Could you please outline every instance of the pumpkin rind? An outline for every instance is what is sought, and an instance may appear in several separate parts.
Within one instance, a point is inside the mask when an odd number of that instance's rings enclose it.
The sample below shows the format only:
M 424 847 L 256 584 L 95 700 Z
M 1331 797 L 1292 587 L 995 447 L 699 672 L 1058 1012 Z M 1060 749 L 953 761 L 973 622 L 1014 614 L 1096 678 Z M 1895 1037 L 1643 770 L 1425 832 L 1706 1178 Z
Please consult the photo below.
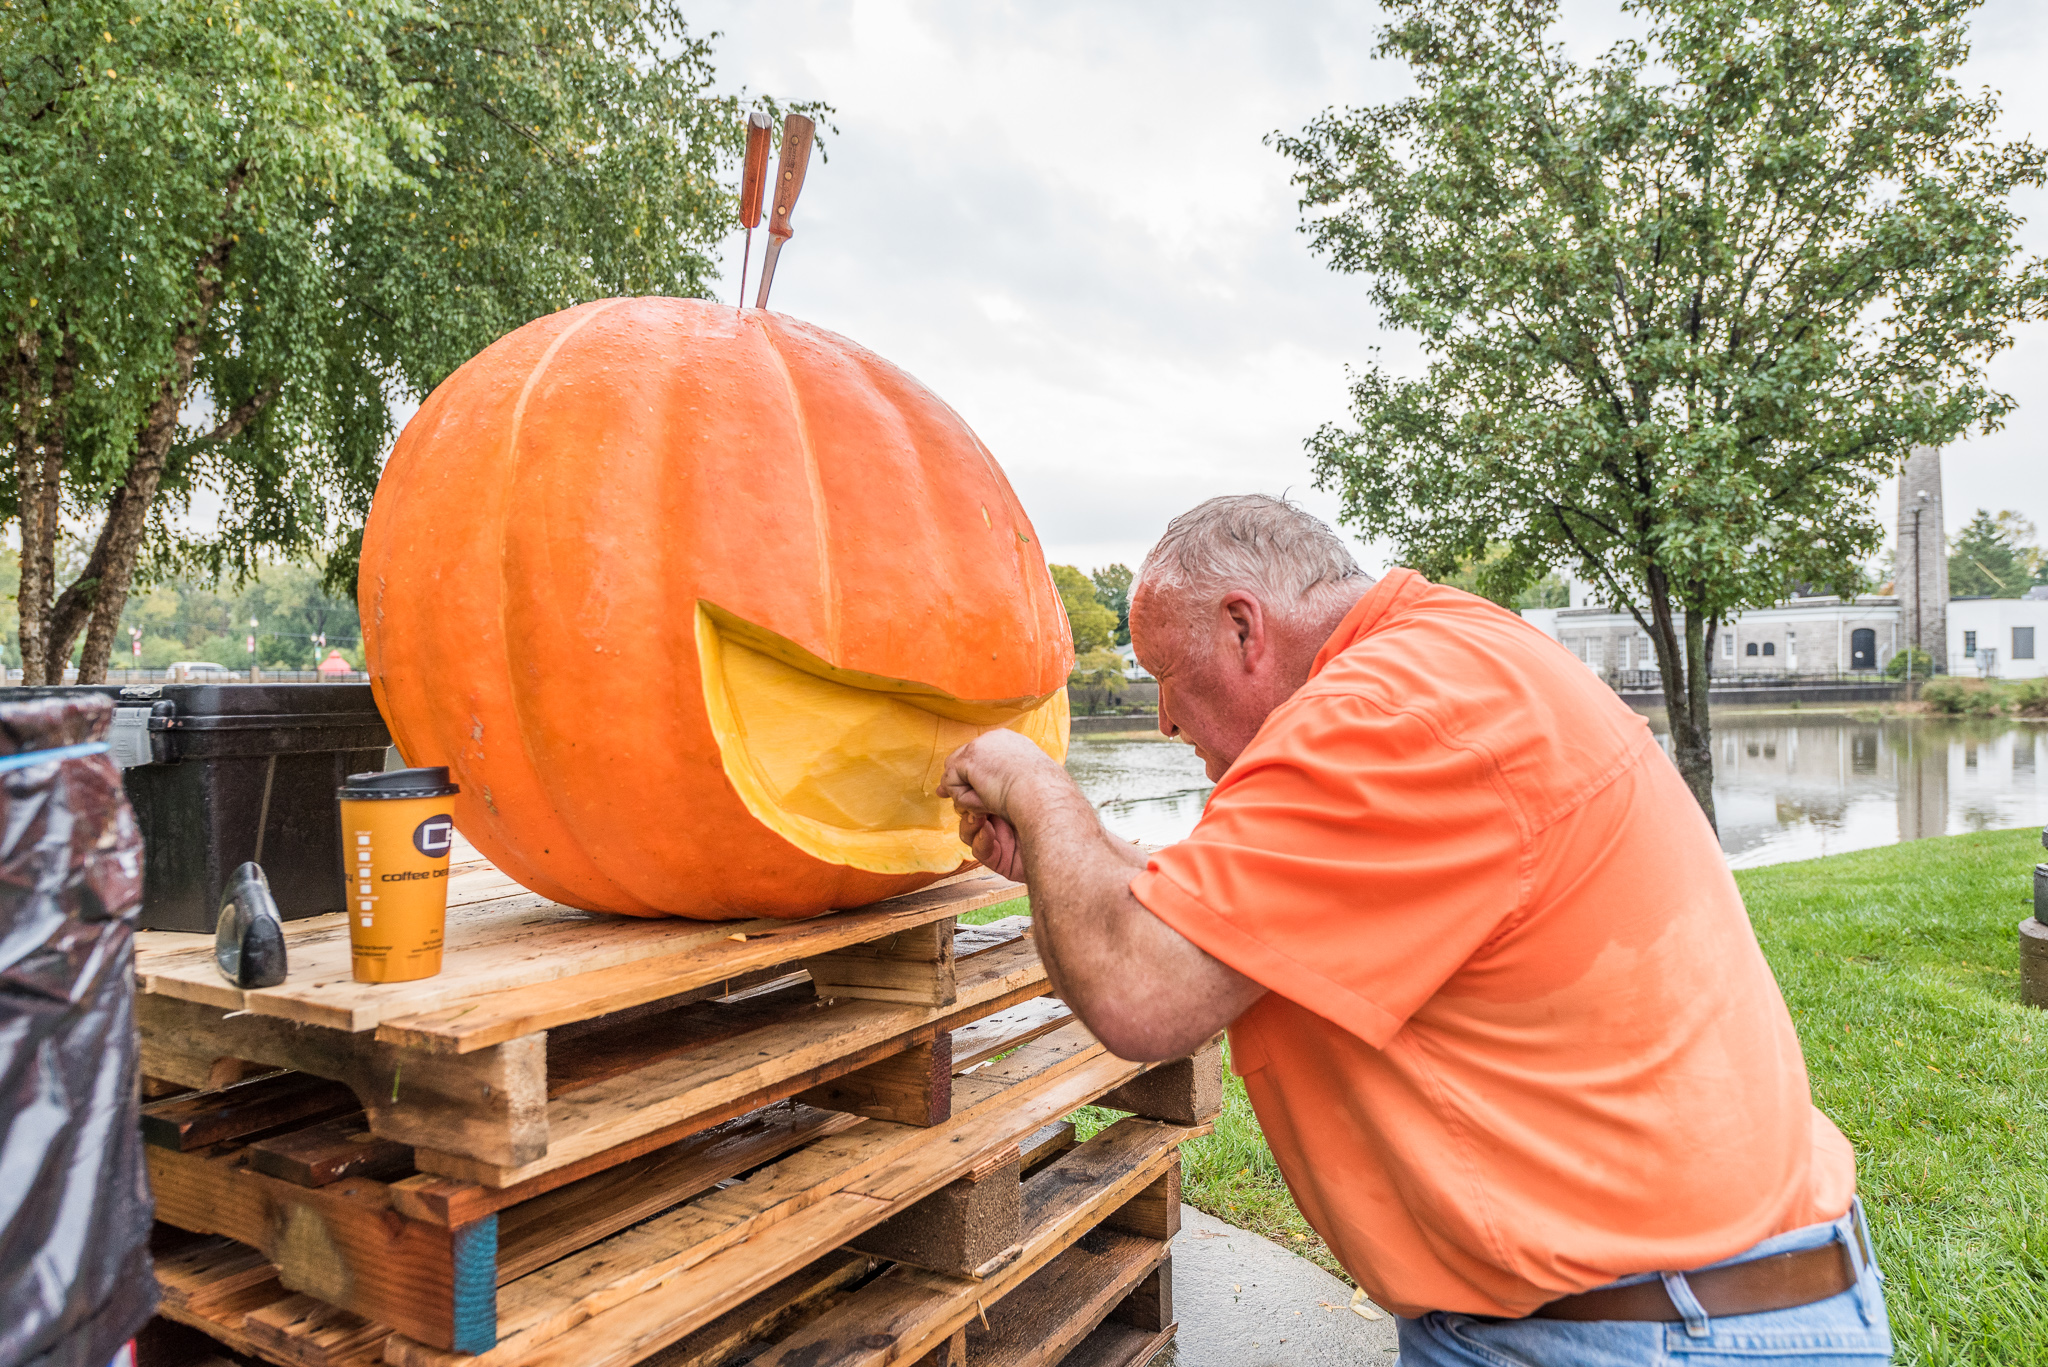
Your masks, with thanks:
M 735 787 L 707 712 L 698 620 L 706 608 L 849 677 L 907 683 L 912 694 L 1029 711 L 1060 693 L 1073 658 L 1066 623 L 1031 526 L 992 457 L 953 411 L 897 368 L 840 337 L 781 316 L 680 299 L 603 300 L 536 321 L 493 344 L 432 393 L 400 437 L 384 473 L 363 541 L 361 604 L 372 685 L 408 764 L 449 764 L 461 786 L 456 823 L 481 851 L 526 887 L 573 906 L 643 915 L 799 917 L 909 891 L 944 873 L 928 850 L 914 870 L 880 872 L 809 855 L 756 818 Z

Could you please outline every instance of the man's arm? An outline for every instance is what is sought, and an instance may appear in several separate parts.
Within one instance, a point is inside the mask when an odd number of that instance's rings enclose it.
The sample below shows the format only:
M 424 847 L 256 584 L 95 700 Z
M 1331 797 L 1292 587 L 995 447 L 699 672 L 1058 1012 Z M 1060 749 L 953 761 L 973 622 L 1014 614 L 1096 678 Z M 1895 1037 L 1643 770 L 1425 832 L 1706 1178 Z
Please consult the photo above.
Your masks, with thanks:
M 1151 913 L 1131 894 L 1130 881 L 1146 866 L 1143 852 L 1110 834 L 1062 767 L 1017 733 L 998 729 L 959 749 L 948 760 L 938 795 L 951 798 L 961 812 L 961 837 L 987 867 L 1029 883 L 1037 946 L 1056 991 L 1112 1053 L 1138 1062 L 1171 1059 L 1190 1053 L 1264 995 L 1265 988 L 1212 957 Z

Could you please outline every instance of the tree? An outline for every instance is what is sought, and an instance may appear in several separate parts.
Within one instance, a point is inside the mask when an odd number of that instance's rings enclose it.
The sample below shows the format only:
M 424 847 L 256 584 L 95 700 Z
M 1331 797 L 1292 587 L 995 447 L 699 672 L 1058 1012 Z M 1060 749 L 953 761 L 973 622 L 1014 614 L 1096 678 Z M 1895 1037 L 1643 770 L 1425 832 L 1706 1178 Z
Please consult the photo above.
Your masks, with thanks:
M 1120 563 L 1095 570 L 1090 576 L 1097 600 L 1116 614 L 1115 645 L 1129 644 L 1129 598 L 1134 576 L 1128 567 Z
M 1116 628 L 1116 614 L 1097 599 L 1094 582 L 1073 566 L 1051 565 L 1049 569 L 1068 617 L 1076 657 L 1112 646 Z
M 1570 586 L 1554 569 L 1533 582 L 1525 581 L 1514 586 L 1511 596 L 1492 599 L 1502 606 L 1515 610 L 1527 608 L 1556 608 L 1569 606 Z M 1506 546 L 1495 543 L 1480 557 L 1466 560 L 1439 582 L 1485 597 L 1492 597 L 1485 585 L 1495 582 L 1487 572 L 1493 563 L 1509 553 Z
M 23 542 L 20 636 L 29 681 L 53 677 L 83 633 L 82 679 L 99 678 L 131 586 L 183 570 L 248 577 L 267 556 L 325 557 L 333 586 L 352 586 L 355 547 L 391 430 L 392 404 L 421 397 L 473 352 L 529 318 L 587 299 L 629 293 L 701 294 L 713 271 L 707 249 L 731 219 L 730 195 L 717 178 L 739 144 L 738 102 L 709 98 L 710 53 L 666 0 L 537 0 L 514 11 L 479 0 L 368 0 L 346 8 L 307 0 L 192 0 L 179 4 L 60 4 L 0 11 L 0 273 L 0 307 L 10 324 L 15 460 L 0 511 L 20 517 Z M 77 580 L 57 591 L 58 540 L 66 513 L 93 523 L 92 549 Z M 205 490 L 228 510 L 217 528 L 194 533 L 179 516 Z
M 1949 562 L 1950 591 L 1957 596 L 1982 596 L 2019 599 L 2034 582 L 2039 552 L 2032 544 L 2033 528 L 2031 522 L 2013 511 L 2002 512 L 1995 518 L 1981 507 L 1950 545 Z
M 1353 377 L 1352 426 L 1326 425 L 1307 442 L 1321 486 L 1340 491 L 1347 521 L 1396 543 L 1406 561 L 1439 576 L 1501 544 L 1480 581 L 1504 601 L 1550 566 L 1567 566 L 1632 615 L 1653 643 L 1670 716 L 1674 759 L 1710 820 L 1712 771 L 1707 694 L 1715 633 L 1736 611 L 1776 601 L 1795 580 L 1853 591 L 1881 536 L 1874 493 L 1910 448 L 1996 425 L 2015 403 L 1986 385 L 1982 367 L 2019 321 L 2040 315 L 2048 273 L 2016 250 L 2012 191 L 2043 183 L 2043 155 L 2028 142 L 1994 142 L 1995 99 L 1963 94 L 1950 74 L 1964 59 L 1967 0 L 1927 7 L 1858 0 L 1632 0 L 1649 33 L 1579 65 L 1552 40 L 1552 0 L 1396 0 L 1378 52 L 1408 61 L 1420 93 L 1387 106 L 1329 111 L 1275 145 L 1296 163 L 1307 235 L 1335 270 L 1365 274 L 1388 322 L 1416 334 L 1429 363 L 1419 379 L 1368 366 Z

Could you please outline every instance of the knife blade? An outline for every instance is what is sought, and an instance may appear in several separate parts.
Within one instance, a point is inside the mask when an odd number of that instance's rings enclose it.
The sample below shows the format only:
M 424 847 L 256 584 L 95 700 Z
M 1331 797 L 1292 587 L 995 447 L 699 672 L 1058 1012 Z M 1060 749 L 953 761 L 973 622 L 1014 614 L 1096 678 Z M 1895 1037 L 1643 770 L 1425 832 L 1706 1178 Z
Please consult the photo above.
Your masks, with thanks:
M 740 307 L 744 307 L 745 285 L 750 261 L 752 232 L 761 220 L 767 172 L 767 162 L 772 133 L 772 122 L 765 112 L 755 111 L 749 114 L 738 216 L 746 234 L 740 283 Z
M 769 238 L 755 307 L 765 310 L 781 246 L 793 235 L 791 216 L 803 184 L 815 131 L 814 120 L 802 115 L 792 114 L 786 117 L 775 181 L 775 192 L 768 225 Z

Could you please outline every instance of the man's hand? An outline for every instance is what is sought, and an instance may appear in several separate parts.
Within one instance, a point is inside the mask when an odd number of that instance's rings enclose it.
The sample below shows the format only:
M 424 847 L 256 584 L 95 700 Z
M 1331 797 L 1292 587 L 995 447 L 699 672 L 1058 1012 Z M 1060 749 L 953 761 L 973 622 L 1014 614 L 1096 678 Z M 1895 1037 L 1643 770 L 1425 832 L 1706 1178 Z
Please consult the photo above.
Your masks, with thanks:
M 960 815 L 959 836 L 985 867 L 1016 882 L 1026 878 L 1011 804 L 1024 797 L 1024 791 L 1048 770 L 1062 772 L 1060 766 L 1030 741 L 1014 731 L 995 729 L 951 754 L 936 795 L 953 800 Z
M 1123 1058 L 1152 1061 L 1187 1055 L 1265 993 L 1262 987 L 1211 957 L 1139 904 L 1129 885 L 1146 864 L 1142 851 L 1109 833 L 1064 768 L 1019 734 L 998 729 L 952 753 L 937 792 L 957 804 L 961 837 L 985 866 L 1006 877 L 1029 883 L 1035 942 L 1055 990 L 1109 1049 Z

